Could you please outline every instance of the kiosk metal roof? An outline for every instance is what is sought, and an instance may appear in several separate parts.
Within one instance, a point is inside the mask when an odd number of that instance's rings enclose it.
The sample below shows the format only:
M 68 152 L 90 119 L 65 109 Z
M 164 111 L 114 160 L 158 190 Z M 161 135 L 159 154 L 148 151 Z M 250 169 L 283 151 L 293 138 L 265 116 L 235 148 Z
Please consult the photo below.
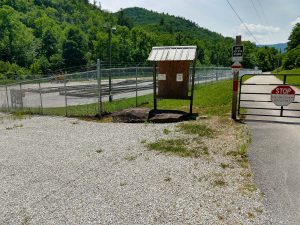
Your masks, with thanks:
M 164 46 L 162 47 L 153 47 L 151 52 L 148 58 L 148 61 L 156 61 L 154 62 L 163 61 L 191 61 L 195 60 L 196 56 L 197 47 L 195 46 Z

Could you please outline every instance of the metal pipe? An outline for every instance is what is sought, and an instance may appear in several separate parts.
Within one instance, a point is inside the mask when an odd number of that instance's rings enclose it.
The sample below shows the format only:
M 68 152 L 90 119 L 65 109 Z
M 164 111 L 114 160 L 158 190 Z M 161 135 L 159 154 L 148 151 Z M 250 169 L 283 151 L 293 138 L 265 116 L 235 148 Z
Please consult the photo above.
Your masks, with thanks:
M 65 115 L 68 116 L 68 110 L 67 107 L 68 109 L 67 100 L 67 96 L 66 83 L 66 79 L 64 79 L 64 87 L 65 101 Z
M 138 69 L 136 66 L 136 108 L 138 105 Z
M 9 103 L 8 91 L 7 84 L 5 85 L 6 95 L 7 106 L 7 110 L 8 112 L 10 108 Z
M 43 106 L 42 95 L 41 88 L 41 84 L 39 81 L 39 90 L 40 100 L 41 114 L 43 114 Z

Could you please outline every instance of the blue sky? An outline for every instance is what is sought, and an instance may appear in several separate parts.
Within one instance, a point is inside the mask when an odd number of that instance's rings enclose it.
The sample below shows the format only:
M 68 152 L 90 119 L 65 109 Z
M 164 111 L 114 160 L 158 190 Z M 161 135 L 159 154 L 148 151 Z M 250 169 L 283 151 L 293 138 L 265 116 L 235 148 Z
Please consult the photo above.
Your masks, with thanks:
M 135 6 L 183 17 L 192 20 L 201 26 L 213 31 L 220 33 L 225 36 L 235 37 L 236 35 L 241 34 L 243 39 L 255 42 L 244 26 L 239 20 L 225 0 L 163 0 L 159 1 L 155 0 L 100 0 L 102 8 L 113 12 L 117 11 L 121 8 L 133 7 Z M 287 42 L 294 23 L 300 22 L 300 0 L 229 0 L 242 19 L 247 25 L 248 29 L 252 32 L 259 44 L 270 44 Z

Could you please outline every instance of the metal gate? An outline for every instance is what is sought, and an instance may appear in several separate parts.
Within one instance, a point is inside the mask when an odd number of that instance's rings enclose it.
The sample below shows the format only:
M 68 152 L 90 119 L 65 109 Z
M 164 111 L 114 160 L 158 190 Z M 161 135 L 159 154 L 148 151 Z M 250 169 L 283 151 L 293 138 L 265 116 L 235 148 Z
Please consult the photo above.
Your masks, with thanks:
M 280 75 L 268 74 L 246 75 L 246 74 L 240 77 L 238 111 L 238 116 L 270 117 L 279 117 L 296 118 L 300 118 L 300 93 L 298 89 L 296 89 L 300 87 L 299 79 L 300 81 L 300 74 L 294 74 Z M 296 92 L 294 101 L 290 105 L 286 106 L 276 106 L 271 100 L 271 90 L 280 85 L 286 85 L 293 86 Z M 271 80 L 269 83 L 253 82 L 250 82 L 245 79 L 250 77 L 248 76 L 254 77 L 254 81 L 255 81 L 255 76 L 259 77 L 263 77 L 267 80 Z M 282 82 L 275 78 L 281 76 Z

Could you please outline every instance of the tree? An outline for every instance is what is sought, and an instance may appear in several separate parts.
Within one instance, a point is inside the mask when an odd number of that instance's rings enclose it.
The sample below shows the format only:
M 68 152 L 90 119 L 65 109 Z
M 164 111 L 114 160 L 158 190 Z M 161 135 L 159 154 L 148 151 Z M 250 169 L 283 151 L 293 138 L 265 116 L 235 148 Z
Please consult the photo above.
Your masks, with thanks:
M 164 26 L 165 22 L 164 17 L 161 17 L 159 24 L 160 26 Z
M 121 9 L 118 13 L 117 24 L 121 26 L 125 26 L 131 29 L 133 26 L 133 24 L 130 18 L 125 16 L 123 9 Z
M 297 23 L 293 29 L 293 30 L 290 36 L 289 35 L 288 50 L 291 50 L 297 47 L 300 43 L 300 23 Z
M 55 34 L 55 31 L 52 29 L 48 29 L 50 30 L 46 30 L 44 34 L 42 36 L 42 54 L 46 56 L 47 59 L 50 59 L 51 56 L 57 53 L 58 53 L 58 38 Z
M 76 66 L 84 65 L 86 64 L 85 53 L 87 49 L 87 39 L 85 35 L 79 28 L 72 26 L 71 26 L 66 29 L 66 37 L 64 41 L 63 40 L 62 50 L 62 54 L 65 66 L 69 67 Z
M 15 10 L 8 6 L 3 6 L 5 7 L 0 8 L 0 59 L 6 61 L 12 62 L 24 67 L 29 66 L 33 61 L 36 55 L 36 48 L 39 43 L 34 37 L 31 29 L 26 27 L 20 20 L 20 16 Z
M 289 51 L 284 55 L 283 62 L 283 68 L 286 69 L 290 70 L 295 68 L 299 68 L 300 66 L 300 45 L 297 46 L 297 47 Z

